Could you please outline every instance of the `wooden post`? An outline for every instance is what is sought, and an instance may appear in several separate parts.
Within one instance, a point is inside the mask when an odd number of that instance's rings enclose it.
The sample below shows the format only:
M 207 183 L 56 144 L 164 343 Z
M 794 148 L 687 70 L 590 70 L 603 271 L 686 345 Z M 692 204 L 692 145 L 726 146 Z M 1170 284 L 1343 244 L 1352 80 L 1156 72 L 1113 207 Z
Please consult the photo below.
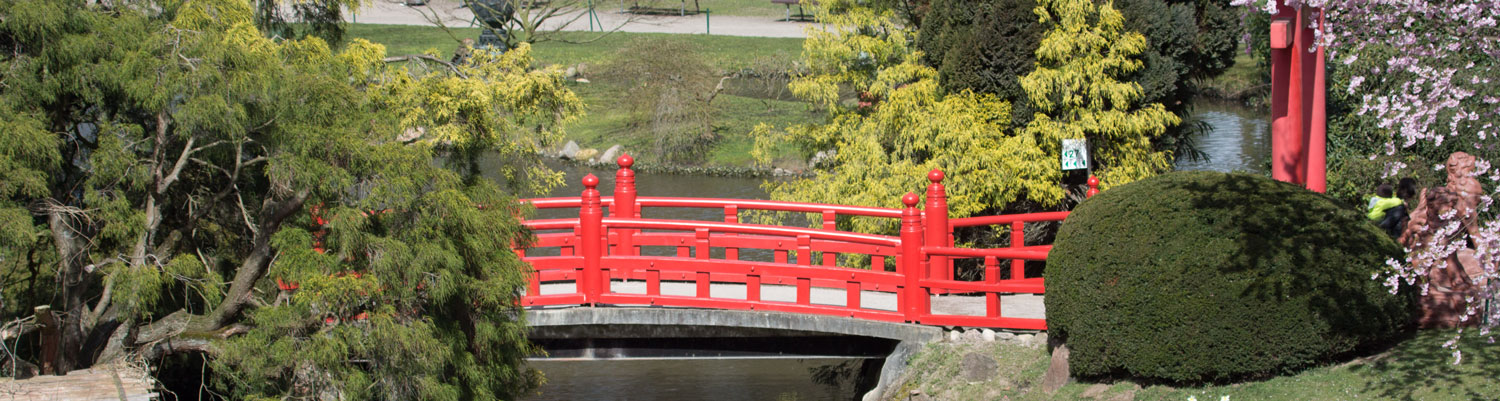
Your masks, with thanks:
M 934 169 L 929 172 L 928 177 L 930 184 L 927 191 L 927 198 L 924 217 L 925 223 L 925 243 L 934 246 L 949 246 L 948 207 L 946 200 L 945 188 L 941 183 L 945 176 L 943 172 L 938 169 Z M 953 270 L 947 257 L 933 256 L 928 261 L 930 268 L 929 277 L 941 280 L 953 280 Z
M 905 286 L 902 292 L 904 303 L 903 311 L 907 322 L 918 323 L 921 316 L 928 313 L 928 292 L 921 286 L 920 280 L 926 277 L 924 267 L 926 260 L 922 253 L 923 235 L 922 217 L 916 206 L 919 201 L 918 196 L 913 193 L 908 193 L 902 199 L 905 206 L 902 214 L 901 245 L 899 269 L 905 280 Z
M 1086 198 L 1090 198 L 1095 195 L 1099 193 L 1100 179 L 1096 176 L 1091 175 L 1087 181 L 1088 189 L 1086 193 Z
M 66 374 L 60 368 L 58 361 L 60 354 L 60 342 L 62 338 L 61 322 L 51 310 L 49 305 L 42 305 L 34 308 L 35 320 L 40 330 L 41 352 L 41 374 L 48 375 Z
M 600 260 L 602 256 L 602 242 L 603 238 L 601 234 L 602 216 L 600 193 L 596 188 L 599 181 L 597 177 L 592 174 L 588 174 L 581 180 L 585 187 L 581 197 L 579 239 L 580 251 L 583 257 L 583 267 L 578 280 L 580 291 L 584 293 L 586 303 L 590 305 L 596 304 L 602 288 L 606 286 L 600 265 Z
M 635 174 L 631 168 L 634 159 L 628 154 L 624 154 L 617 159 L 618 168 L 613 203 L 611 207 L 611 216 L 617 218 L 636 218 L 640 217 L 636 202 L 637 195 L 635 181 Z M 630 229 L 617 229 L 619 238 L 614 251 L 615 255 L 638 256 L 633 244 L 633 235 L 636 230 Z

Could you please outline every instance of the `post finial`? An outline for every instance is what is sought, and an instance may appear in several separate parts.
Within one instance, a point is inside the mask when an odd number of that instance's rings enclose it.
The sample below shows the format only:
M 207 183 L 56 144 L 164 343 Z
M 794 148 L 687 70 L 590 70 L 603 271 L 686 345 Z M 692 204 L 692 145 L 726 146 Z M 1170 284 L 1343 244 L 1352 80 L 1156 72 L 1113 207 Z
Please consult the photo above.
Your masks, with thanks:
M 945 174 L 939 169 L 935 168 L 929 172 L 928 177 L 929 181 L 933 183 L 939 183 L 945 178 Z
M 622 154 L 617 160 L 617 164 L 622 168 L 630 168 L 633 164 L 633 158 L 628 154 Z
M 905 206 L 909 208 L 914 207 L 919 203 L 919 197 L 913 193 L 909 192 L 903 196 L 902 201 Z
M 1091 175 L 1087 181 L 1087 185 L 1089 188 L 1086 193 L 1086 197 L 1091 197 L 1099 193 L 1099 189 L 1100 181 L 1098 177 Z
M 585 187 L 589 189 L 594 189 L 598 185 L 599 181 L 597 177 L 592 174 L 588 174 L 582 178 L 582 182 Z

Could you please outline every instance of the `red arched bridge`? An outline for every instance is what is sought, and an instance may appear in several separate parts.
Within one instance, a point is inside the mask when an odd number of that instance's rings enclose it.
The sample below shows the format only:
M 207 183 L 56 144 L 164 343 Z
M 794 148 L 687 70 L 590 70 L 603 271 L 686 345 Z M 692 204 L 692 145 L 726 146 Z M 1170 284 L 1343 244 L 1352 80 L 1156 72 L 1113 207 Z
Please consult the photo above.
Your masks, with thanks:
M 526 199 L 538 209 L 578 209 L 577 218 L 527 220 L 524 224 L 537 233 L 536 241 L 517 253 L 536 270 L 520 303 L 525 306 L 651 306 L 784 312 L 931 325 L 1045 330 L 1044 317 L 1002 317 L 1003 295 L 1045 293 L 1044 277 L 1026 277 L 1025 261 L 1045 261 L 1051 245 L 1024 244 L 1024 235 L 1013 235 L 1009 246 L 997 248 L 954 248 L 952 237 L 954 228 L 1008 224 L 1013 233 L 1022 233 L 1027 223 L 1063 221 L 1069 212 L 1050 212 L 949 219 L 941 171 L 931 171 L 924 205 L 914 193 L 904 195 L 901 209 L 755 200 L 637 196 L 631 157 L 620 157 L 613 197 L 600 196 L 598 179 L 591 174 L 583 178 L 585 188 L 580 197 Z M 821 228 L 741 223 L 743 212 L 760 211 L 821 214 Z M 840 215 L 900 220 L 900 236 L 839 231 L 836 222 Z M 649 208 L 709 208 L 723 211 L 723 222 L 641 218 L 641 210 Z M 983 303 L 983 314 L 951 314 L 933 310 L 933 294 L 969 294 L 966 298 Z M 954 278 L 955 259 L 983 259 L 983 278 L 979 281 L 959 281 Z M 771 261 L 742 260 L 742 251 L 771 252 Z M 675 254 L 651 257 L 642 252 L 648 248 L 675 248 Z M 1091 178 L 1089 195 L 1096 193 L 1097 181 Z

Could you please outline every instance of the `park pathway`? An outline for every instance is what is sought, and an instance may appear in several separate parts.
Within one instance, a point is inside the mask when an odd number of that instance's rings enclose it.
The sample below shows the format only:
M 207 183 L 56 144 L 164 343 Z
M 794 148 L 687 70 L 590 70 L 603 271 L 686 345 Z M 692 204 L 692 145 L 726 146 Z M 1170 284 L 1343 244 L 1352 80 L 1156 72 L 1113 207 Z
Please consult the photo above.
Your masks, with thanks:
M 648 33 L 697 34 L 709 33 L 713 35 L 761 37 L 805 38 L 807 27 L 817 27 L 816 23 L 780 20 L 771 16 L 663 15 L 639 15 L 622 12 L 625 2 L 611 2 L 606 0 L 599 3 L 595 13 L 603 27 L 624 32 Z M 346 16 L 346 20 L 359 23 L 399 25 L 435 25 L 439 23 L 448 27 L 474 27 L 473 12 L 457 0 L 430 0 L 426 5 L 408 6 L 401 0 L 377 0 L 355 15 Z M 549 30 L 560 28 L 564 31 L 591 31 L 590 22 L 579 12 L 552 18 L 542 25 Z M 712 8 L 712 0 L 703 2 L 704 7 Z

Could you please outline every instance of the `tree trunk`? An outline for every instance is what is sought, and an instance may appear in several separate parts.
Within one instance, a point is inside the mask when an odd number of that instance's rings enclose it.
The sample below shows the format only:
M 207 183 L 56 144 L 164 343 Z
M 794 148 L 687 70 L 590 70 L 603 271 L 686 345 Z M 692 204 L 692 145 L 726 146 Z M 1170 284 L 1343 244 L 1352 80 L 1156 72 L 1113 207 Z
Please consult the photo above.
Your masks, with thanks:
M 66 372 L 80 367 L 83 363 L 80 359 L 80 350 L 85 340 L 83 322 L 83 318 L 88 312 L 86 305 L 86 297 L 92 278 L 84 268 L 84 257 L 86 250 L 81 234 L 71 228 L 76 224 L 82 224 L 69 217 L 60 205 L 48 212 L 49 226 L 59 257 L 59 277 L 62 282 L 62 297 L 64 314 L 60 328 L 57 359 L 54 363 L 55 372 Z

